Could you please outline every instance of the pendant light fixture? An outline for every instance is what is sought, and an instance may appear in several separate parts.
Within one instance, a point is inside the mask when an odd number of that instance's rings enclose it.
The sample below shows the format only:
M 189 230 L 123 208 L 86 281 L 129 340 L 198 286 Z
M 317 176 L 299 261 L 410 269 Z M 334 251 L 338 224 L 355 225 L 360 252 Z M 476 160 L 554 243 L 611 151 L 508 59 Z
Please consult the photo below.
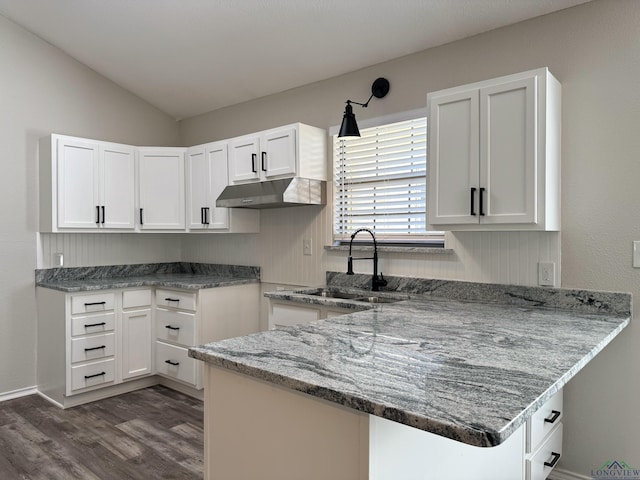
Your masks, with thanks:
M 339 138 L 360 137 L 358 126 L 352 108 L 351 104 L 361 105 L 365 109 L 373 97 L 382 98 L 386 96 L 390 88 L 389 80 L 381 77 L 375 80 L 372 85 L 371 90 L 372 93 L 366 103 L 361 103 L 349 100 L 347 100 L 344 114 L 340 130 L 338 136 Z

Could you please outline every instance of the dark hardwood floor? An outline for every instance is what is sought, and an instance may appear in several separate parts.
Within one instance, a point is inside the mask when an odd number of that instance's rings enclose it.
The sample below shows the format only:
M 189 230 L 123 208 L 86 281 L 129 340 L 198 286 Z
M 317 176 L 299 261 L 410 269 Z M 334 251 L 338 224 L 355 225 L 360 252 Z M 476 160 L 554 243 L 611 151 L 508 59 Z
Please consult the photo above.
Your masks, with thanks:
M 161 386 L 155 386 L 115 397 L 63 410 L 36 395 L 24 397 L 0 403 L 0 479 L 59 480 L 79 479 L 83 480 L 168 479 L 190 480 L 203 478 L 203 402 Z

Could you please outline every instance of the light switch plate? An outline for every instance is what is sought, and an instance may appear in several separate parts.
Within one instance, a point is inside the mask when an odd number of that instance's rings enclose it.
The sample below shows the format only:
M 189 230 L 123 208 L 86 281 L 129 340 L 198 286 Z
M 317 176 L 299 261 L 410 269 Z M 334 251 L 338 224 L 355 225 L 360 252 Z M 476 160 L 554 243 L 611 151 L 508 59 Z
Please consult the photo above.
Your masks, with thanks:
M 636 268 L 640 268 L 640 241 L 633 241 L 633 267 Z
M 303 239 L 303 255 L 307 255 L 308 256 L 312 255 L 312 241 L 310 238 L 307 238 Z
M 53 259 L 54 265 L 54 266 L 61 267 L 64 265 L 64 258 L 63 253 L 54 253 Z
M 555 286 L 555 263 L 551 262 L 538 262 L 538 284 L 541 286 Z

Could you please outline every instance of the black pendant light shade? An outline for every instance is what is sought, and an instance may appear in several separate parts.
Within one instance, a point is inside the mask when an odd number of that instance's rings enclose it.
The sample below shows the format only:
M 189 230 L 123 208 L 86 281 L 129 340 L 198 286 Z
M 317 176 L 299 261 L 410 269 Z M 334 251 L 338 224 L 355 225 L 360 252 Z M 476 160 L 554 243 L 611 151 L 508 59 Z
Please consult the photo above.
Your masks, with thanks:
M 365 104 L 348 100 L 347 100 L 344 114 L 340 130 L 338 136 L 339 138 L 360 137 L 359 131 L 351 103 L 356 104 L 366 108 L 373 97 L 382 98 L 386 96 L 389 91 L 390 87 L 389 81 L 383 77 L 376 79 L 372 85 L 371 92 L 373 92 Z

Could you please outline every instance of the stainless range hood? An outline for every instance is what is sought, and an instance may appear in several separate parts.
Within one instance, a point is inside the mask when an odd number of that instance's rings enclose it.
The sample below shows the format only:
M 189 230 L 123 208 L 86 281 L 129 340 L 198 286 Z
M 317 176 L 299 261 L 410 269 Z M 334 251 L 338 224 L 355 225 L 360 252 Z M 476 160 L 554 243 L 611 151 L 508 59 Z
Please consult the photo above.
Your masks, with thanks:
M 306 205 L 326 205 L 326 185 L 324 181 L 308 179 L 299 177 L 227 186 L 216 200 L 216 207 L 239 207 L 259 209 Z

